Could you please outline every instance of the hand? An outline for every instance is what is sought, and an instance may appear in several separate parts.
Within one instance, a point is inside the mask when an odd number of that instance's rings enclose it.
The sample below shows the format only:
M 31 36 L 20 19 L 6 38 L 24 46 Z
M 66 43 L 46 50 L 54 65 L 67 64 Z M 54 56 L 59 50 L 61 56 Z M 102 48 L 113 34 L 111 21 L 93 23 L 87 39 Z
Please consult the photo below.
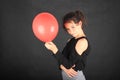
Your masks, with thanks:
M 77 72 L 72 68 L 68 69 L 65 70 L 66 74 L 70 77 L 73 77 L 77 75 Z
M 62 65 L 60 65 L 60 67 L 64 72 L 65 70 L 65 72 L 69 77 L 73 77 L 77 75 L 77 71 L 76 71 L 72 68 L 76 66 L 74 65 L 69 69 L 66 68 Z
M 46 41 L 45 46 L 48 50 L 51 50 L 55 55 L 57 53 L 58 49 L 54 43 L 52 42 L 47 42 Z

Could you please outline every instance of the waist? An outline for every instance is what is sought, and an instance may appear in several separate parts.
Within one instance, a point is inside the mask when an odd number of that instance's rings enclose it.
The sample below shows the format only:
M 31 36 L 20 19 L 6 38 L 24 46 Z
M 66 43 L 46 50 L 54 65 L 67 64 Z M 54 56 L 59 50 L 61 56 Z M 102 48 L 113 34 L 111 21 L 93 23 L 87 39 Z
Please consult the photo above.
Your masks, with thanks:
M 74 68 L 72 68 L 76 71 L 79 71 L 84 70 L 85 66 L 85 64 L 76 64 Z

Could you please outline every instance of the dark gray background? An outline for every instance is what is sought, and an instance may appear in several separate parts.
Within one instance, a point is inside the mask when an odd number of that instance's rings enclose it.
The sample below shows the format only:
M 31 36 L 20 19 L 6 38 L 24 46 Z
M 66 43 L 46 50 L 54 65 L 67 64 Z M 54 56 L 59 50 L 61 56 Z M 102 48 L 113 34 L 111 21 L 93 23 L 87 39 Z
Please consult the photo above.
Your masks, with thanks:
M 0 0 L 0 78 L 4 78 L 2 80 L 10 79 L 14 80 L 61 80 L 61 75 L 58 67 L 57 62 L 54 57 L 51 56 L 49 51 L 44 47 L 44 43 L 38 40 L 34 35 L 32 31 L 32 21 L 33 19 L 38 13 L 46 11 L 52 13 L 57 19 L 59 23 L 59 32 L 57 36 L 53 42 L 57 45 L 60 50 L 62 50 L 68 38 L 70 38 L 62 28 L 62 20 L 61 20 L 63 15 L 70 11 L 81 10 L 83 11 L 86 16 L 87 20 L 87 25 L 84 29 L 87 36 L 90 42 L 92 50 L 91 51 L 89 57 L 88 55 L 88 60 L 85 72 L 87 80 L 119 80 L 120 78 L 120 73 L 119 75 L 120 69 L 120 63 L 119 59 L 120 55 L 119 50 L 120 52 L 119 34 L 120 20 L 119 22 L 120 17 L 119 0 L 66 0 Z

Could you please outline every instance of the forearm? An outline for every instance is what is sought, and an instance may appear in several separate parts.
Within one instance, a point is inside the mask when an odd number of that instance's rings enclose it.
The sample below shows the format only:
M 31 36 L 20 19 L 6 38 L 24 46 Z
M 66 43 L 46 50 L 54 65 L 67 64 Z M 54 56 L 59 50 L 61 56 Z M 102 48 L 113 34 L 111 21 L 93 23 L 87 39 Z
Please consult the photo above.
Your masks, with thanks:
M 52 51 L 53 52 L 53 56 L 56 58 L 60 66 L 62 64 L 63 65 L 68 69 L 72 67 L 74 64 L 73 60 L 71 63 L 71 61 L 70 61 L 59 51 L 58 50 L 57 46 L 52 42 L 47 42 L 46 41 L 45 46 L 47 49 Z M 75 62 L 76 60 L 77 59 L 74 60 Z
M 59 66 L 62 65 L 66 68 L 69 69 L 74 66 L 72 65 L 75 65 L 75 63 L 77 60 L 75 57 L 74 61 L 71 61 L 64 56 L 59 50 L 57 53 L 53 55 L 57 60 L 59 64 Z

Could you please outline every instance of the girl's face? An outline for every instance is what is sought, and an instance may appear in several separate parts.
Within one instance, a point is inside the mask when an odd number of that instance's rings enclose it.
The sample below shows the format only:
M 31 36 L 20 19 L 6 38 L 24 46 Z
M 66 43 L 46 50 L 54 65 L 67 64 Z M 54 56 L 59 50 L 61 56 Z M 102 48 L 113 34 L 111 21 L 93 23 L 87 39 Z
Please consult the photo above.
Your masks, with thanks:
M 82 22 L 80 21 L 79 23 L 75 23 L 72 21 L 64 24 L 65 28 L 70 35 L 74 37 L 79 37 L 80 33 L 82 29 Z

